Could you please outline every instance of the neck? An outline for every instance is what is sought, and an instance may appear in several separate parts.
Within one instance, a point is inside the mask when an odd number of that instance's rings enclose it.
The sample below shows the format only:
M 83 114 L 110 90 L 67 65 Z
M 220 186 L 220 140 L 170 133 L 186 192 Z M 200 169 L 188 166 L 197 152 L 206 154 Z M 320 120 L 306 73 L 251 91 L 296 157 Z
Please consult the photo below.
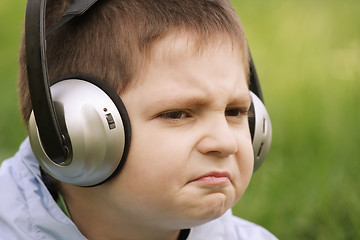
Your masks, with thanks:
M 151 223 L 151 221 L 143 221 L 139 218 L 120 213 L 119 211 L 115 211 L 100 199 L 95 197 L 98 195 L 94 194 L 87 196 L 87 191 L 81 192 L 79 195 L 79 188 L 68 185 L 63 188 L 63 196 L 73 221 L 79 230 L 86 238 L 94 240 L 110 240 L 114 239 L 121 240 L 176 240 L 180 234 L 180 230 L 167 230 L 155 227 Z M 83 190 L 89 190 L 87 187 Z M 87 198 L 87 202 L 83 200 Z M 73 190 L 77 190 L 74 193 Z

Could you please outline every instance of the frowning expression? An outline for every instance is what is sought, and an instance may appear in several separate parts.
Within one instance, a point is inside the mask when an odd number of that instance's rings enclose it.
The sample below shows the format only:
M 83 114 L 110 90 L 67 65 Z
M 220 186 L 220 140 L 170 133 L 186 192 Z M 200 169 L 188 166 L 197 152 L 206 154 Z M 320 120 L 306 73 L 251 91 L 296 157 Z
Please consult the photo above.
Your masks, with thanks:
M 164 227 L 189 227 L 200 224 L 220 216 L 242 196 L 251 178 L 253 166 L 253 156 L 247 114 L 251 101 L 240 53 L 229 44 L 217 44 L 197 54 L 190 50 L 187 38 L 169 38 L 163 40 L 155 47 L 152 58 L 141 80 L 128 89 L 121 97 L 128 111 L 132 126 L 132 140 L 129 154 L 122 172 L 107 184 L 113 197 L 113 204 L 126 215 L 137 216 L 150 224 L 160 224 Z

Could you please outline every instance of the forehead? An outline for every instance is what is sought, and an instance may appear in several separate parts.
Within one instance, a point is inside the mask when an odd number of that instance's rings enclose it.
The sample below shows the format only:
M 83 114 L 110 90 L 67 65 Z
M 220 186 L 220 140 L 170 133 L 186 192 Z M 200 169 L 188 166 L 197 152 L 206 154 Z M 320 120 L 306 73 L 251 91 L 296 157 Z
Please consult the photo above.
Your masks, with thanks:
M 215 102 L 233 102 L 238 100 L 239 96 L 244 96 L 246 100 L 249 96 L 246 72 L 244 69 L 243 57 L 238 49 L 234 47 L 228 39 L 219 40 L 199 49 L 195 48 L 193 43 L 190 38 L 183 36 L 176 37 L 172 36 L 159 42 L 152 52 L 151 59 L 144 70 L 141 78 L 125 92 L 133 92 L 147 100 L 159 103 L 163 101 L 176 101 L 186 99 L 191 99 L 191 102 L 206 103 L 211 99 Z
M 248 82 L 249 67 L 248 62 L 248 54 L 244 48 L 244 44 L 231 37 L 227 34 L 215 34 L 210 38 L 206 39 L 198 37 L 196 33 L 192 33 L 185 30 L 184 31 L 178 30 L 180 31 L 174 31 L 158 41 L 155 41 L 150 48 L 149 52 L 144 54 L 142 67 L 138 71 L 136 75 L 129 87 L 137 87 L 141 85 L 146 76 L 152 68 L 161 66 L 162 65 L 171 65 L 180 64 L 183 59 L 190 58 L 196 59 L 202 56 L 211 55 L 220 50 L 231 54 L 238 62 L 238 67 L 243 70 L 246 78 L 246 82 Z
M 245 54 L 242 53 L 242 48 L 240 43 L 231 38 L 228 34 L 215 34 L 208 38 L 203 38 L 195 33 L 193 33 L 183 30 L 185 31 L 180 31 L 169 34 L 159 42 L 155 43 L 150 52 L 149 57 L 150 57 L 149 62 L 155 62 L 163 59 L 167 61 L 176 60 L 182 57 L 198 57 L 204 55 L 213 53 L 219 49 L 227 49 L 231 51 L 240 58 L 245 57 Z

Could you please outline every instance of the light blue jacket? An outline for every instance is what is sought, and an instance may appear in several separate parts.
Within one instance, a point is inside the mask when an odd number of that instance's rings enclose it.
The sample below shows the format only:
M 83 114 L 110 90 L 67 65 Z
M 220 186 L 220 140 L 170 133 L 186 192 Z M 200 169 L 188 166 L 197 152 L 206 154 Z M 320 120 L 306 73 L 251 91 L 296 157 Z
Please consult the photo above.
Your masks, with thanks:
M 30 239 L 43 240 L 77 240 L 86 239 L 80 232 L 75 225 L 64 213 L 53 199 L 42 181 L 38 163 L 33 154 L 27 138 L 21 145 L 19 150 L 16 155 L 9 159 L 4 161 L 0 168 L 0 240 L 26 240 Z M 236 217 L 232 215 L 231 210 L 229 210 L 221 217 L 205 224 L 191 229 L 188 240 L 236 240 L 243 239 L 249 240 L 254 239 L 258 240 L 263 239 L 269 240 L 278 239 L 265 229 L 255 224 Z

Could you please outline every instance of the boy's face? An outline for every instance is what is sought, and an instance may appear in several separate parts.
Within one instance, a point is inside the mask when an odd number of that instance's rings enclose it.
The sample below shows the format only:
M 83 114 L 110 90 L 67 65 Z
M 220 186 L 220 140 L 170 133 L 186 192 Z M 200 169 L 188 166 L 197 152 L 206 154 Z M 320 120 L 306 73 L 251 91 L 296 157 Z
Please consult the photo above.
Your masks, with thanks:
M 143 221 L 154 226 L 177 229 L 198 225 L 220 216 L 237 202 L 247 187 L 252 175 L 253 165 L 252 147 L 248 124 L 247 113 L 251 101 L 241 58 L 228 42 L 207 48 L 200 54 L 194 54 L 188 44 L 188 38 L 166 38 L 155 47 L 152 59 L 141 80 L 134 84 L 121 96 L 128 111 L 132 126 L 132 140 L 129 154 L 123 169 L 115 178 L 104 186 L 108 198 L 106 204 L 123 216 L 131 219 L 135 217 L 138 222 Z

